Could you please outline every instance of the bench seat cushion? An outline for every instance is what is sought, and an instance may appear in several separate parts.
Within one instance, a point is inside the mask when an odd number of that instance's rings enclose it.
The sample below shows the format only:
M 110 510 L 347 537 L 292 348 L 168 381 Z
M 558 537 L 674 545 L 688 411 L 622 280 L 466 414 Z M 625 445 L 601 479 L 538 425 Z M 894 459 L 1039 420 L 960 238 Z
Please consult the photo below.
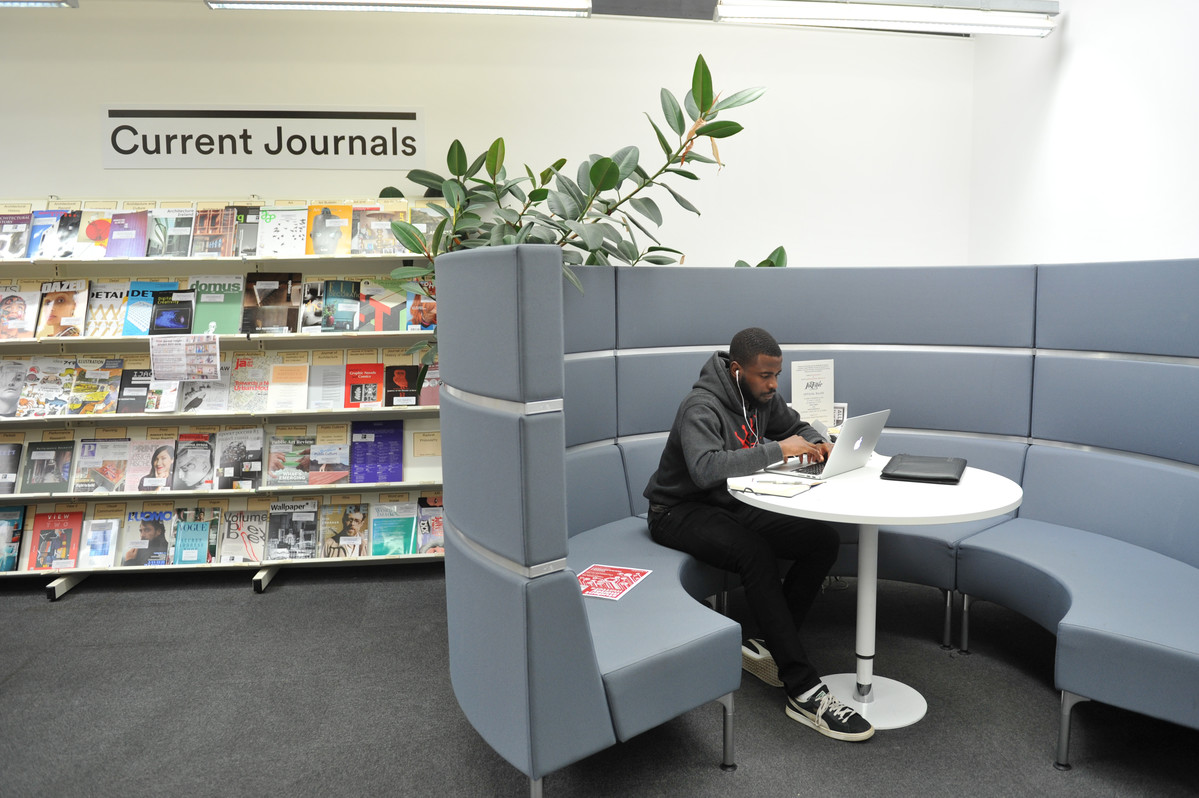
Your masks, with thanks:
M 584 598 L 585 609 L 617 737 L 624 740 L 734 690 L 740 686 L 740 624 L 708 608 L 699 599 L 721 589 L 723 575 L 685 555 L 652 542 L 644 518 L 629 517 L 577 534 L 569 540 L 568 566 L 575 574 L 594 564 L 651 569 L 652 573 L 618 600 Z
M 1199 627 L 1194 620 L 1194 608 L 1199 606 L 1199 569 L 1153 551 L 1100 534 L 1036 520 L 1016 518 L 972 536 L 959 543 L 958 584 L 962 593 L 998 602 L 1029 617 L 1057 635 L 1056 687 L 1106 703 L 1199 729 Z

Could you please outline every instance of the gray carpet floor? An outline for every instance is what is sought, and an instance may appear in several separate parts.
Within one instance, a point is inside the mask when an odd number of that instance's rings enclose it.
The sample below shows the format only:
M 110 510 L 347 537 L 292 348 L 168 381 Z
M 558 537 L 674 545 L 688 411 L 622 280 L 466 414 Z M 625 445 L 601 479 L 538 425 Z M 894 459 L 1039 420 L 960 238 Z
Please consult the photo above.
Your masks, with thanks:
M 44 579 L 0 580 L 0 796 L 185 796 L 524 796 L 528 781 L 480 740 L 456 706 L 448 676 L 443 571 L 436 565 L 283 570 L 263 595 L 253 593 L 247 573 L 95 575 L 54 604 L 43 596 Z M 1053 687 L 1053 636 L 1002 607 L 979 602 L 972 610 L 971 654 L 940 649 L 941 595 L 933 589 L 885 582 L 880 585 L 877 672 L 917 687 L 930 703 L 926 719 L 908 728 L 881 732 L 864 744 L 837 743 L 803 728 L 783 715 L 782 692 L 747 675 L 737 695 L 737 771 L 720 771 L 721 711 L 713 703 L 545 778 L 546 796 L 765 796 L 850 795 L 893 796 L 1199 796 L 1199 732 L 1090 702 L 1076 709 L 1070 773 L 1053 769 L 1059 697 Z M 850 579 L 823 594 L 804 633 L 825 671 L 852 670 L 855 585 Z M 732 614 L 744 611 L 734 596 Z

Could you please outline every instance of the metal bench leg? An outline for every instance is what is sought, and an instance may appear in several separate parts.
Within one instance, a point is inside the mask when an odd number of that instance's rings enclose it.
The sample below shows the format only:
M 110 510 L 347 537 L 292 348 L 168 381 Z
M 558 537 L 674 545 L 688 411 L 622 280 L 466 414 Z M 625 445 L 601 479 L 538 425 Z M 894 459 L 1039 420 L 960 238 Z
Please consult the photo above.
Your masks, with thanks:
M 1056 761 L 1053 766 L 1060 771 L 1067 771 L 1071 769 L 1069 762 L 1069 746 L 1071 726 L 1071 718 L 1073 707 L 1079 703 L 1089 701 L 1090 699 L 1063 690 L 1061 698 L 1061 709 L 1059 725 L 1059 737 Z
M 541 777 L 536 779 L 530 779 L 530 798 L 542 798 L 542 781 Z
M 723 760 L 721 764 L 721 770 L 732 771 L 736 769 L 734 743 L 734 694 L 731 692 L 717 699 L 723 707 Z
M 969 635 L 969 612 L 971 601 L 971 597 L 967 594 L 963 594 L 961 620 L 961 641 L 960 652 L 963 654 L 970 654 L 968 641 Z
M 954 591 L 950 590 L 943 590 L 945 601 L 945 605 L 943 623 L 943 632 L 941 648 L 947 650 L 952 649 L 952 616 L 954 600 Z

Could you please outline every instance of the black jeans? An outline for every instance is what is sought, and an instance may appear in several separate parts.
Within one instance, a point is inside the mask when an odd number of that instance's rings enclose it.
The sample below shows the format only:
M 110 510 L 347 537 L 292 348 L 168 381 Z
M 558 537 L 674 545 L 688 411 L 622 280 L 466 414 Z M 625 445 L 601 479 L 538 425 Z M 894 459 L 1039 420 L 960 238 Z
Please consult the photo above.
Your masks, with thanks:
M 838 532 L 824 523 L 795 518 L 739 504 L 726 508 L 704 503 L 683 503 L 649 515 L 651 537 L 659 544 L 685 552 L 708 565 L 739 574 L 749 608 L 779 669 L 779 676 L 789 696 L 814 688 L 821 681 L 801 642 L 798 631 L 836 558 L 839 546 Z M 779 560 L 794 561 L 781 581 L 779 577 Z

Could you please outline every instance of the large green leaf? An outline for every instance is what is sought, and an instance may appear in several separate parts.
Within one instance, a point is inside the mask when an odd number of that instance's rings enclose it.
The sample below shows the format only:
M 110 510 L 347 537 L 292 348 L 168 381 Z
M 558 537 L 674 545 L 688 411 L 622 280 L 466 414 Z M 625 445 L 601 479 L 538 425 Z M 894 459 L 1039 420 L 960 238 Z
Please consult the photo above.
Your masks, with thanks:
M 672 188 L 670 186 L 663 183 L 662 187 L 666 189 L 673 197 L 678 204 L 685 209 L 694 213 L 697 215 L 701 215 L 699 210 Z
M 707 136 L 713 138 L 727 138 L 743 130 L 743 127 L 737 122 L 727 121 L 722 121 L 710 122 L 703 125 L 696 131 L 696 136 Z
M 667 88 L 662 88 L 660 94 L 661 105 L 663 113 L 667 123 L 674 132 L 681 137 L 684 134 L 686 127 L 682 109 L 674 95 Z
M 581 294 L 584 290 L 580 280 L 574 273 L 564 262 L 563 269 L 563 273 L 567 280 L 573 284 Z
M 580 206 L 575 200 L 569 192 L 561 191 L 550 191 L 548 198 L 548 206 L 551 212 L 560 217 L 566 219 L 577 219 L 580 214 Z
M 631 241 L 623 240 L 617 246 L 620 256 L 627 262 L 631 263 L 637 260 L 639 256 L 636 246 Z
M 548 197 L 550 190 L 547 188 L 542 187 L 533 190 L 529 192 L 529 201 L 532 203 L 539 203 L 543 201 Z
M 603 157 L 596 161 L 590 168 L 589 177 L 595 191 L 599 192 L 613 190 L 621 181 L 620 168 L 611 158 Z
M 556 176 L 555 184 L 560 192 L 566 193 L 570 195 L 578 207 L 573 217 L 578 219 L 582 212 L 582 208 L 587 204 L 587 194 L 583 192 L 576 182 L 561 173 Z
M 647 118 L 653 128 L 661 148 L 666 156 L 669 157 L 673 154 L 673 149 L 657 125 L 650 116 L 646 114 Z
M 699 176 L 689 171 L 676 168 L 668 168 L 665 172 L 678 175 L 683 178 L 695 181 L 699 180 Z
M 695 121 L 699 119 L 701 115 L 701 112 L 697 105 L 692 92 L 688 91 L 684 98 L 684 108 L 691 119 Z
M 540 186 L 546 186 L 558 171 L 559 172 L 566 164 L 567 160 L 564 158 L 556 161 L 549 167 L 540 173 Z
M 509 224 L 517 227 L 520 223 L 520 214 L 517 210 L 510 208 L 500 208 L 495 211 L 496 215 Z
M 495 180 L 499 174 L 503 167 L 505 156 L 505 145 L 503 137 L 496 139 L 491 145 L 486 155 L 485 163 L 487 173 Z
M 594 190 L 590 178 L 590 169 L 592 165 L 600 156 L 594 155 L 584 162 L 580 163 L 576 171 L 576 183 L 580 191 L 584 197 L 592 194 Z
M 461 185 L 455 180 L 448 180 L 443 182 L 441 189 L 444 196 L 450 208 L 459 209 L 465 205 L 466 195 Z
M 639 155 L 639 149 L 635 146 L 626 146 L 617 151 L 611 158 L 619 166 L 620 179 L 622 182 L 630 177 L 635 172 L 638 167 Z
M 390 273 L 390 277 L 397 280 L 427 279 L 435 272 L 430 264 L 424 266 L 408 266 L 398 267 Z
M 438 174 L 419 169 L 413 169 L 408 172 L 408 179 L 413 182 L 422 186 L 440 191 L 444 178 Z
M 697 59 L 693 73 L 692 86 L 692 95 L 701 113 L 707 112 L 713 106 L 713 97 L 712 78 L 702 54 Z
M 464 213 L 459 216 L 455 222 L 454 229 L 455 233 L 462 232 L 468 232 L 476 230 L 482 226 L 483 220 L 477 214 L 469 213 Z
M 765 91 L 765 87 L 757 87 L 736 92 L 728 97 L 717 102 L 713 109 L 715 111 L 719 111 L 748 104 L 760 98 Z
M 435 254 L 441 251 L 441 246 L 446 228 L 450 220 L 444 217 L 438 224 L 434 231 L 432 238 L 432 250 Z M 449 251 L 449 247 L 448 241 L 444 251 Z
M 420 230 L 408 222 L 398 221 L 392 221 L 391 226 L 392 233 L 401 244 L 408 250 L 415 253 L 428 253 L 429 251 L 423 235 Z
M 676 259 L 668 256 L 652 255 L 648 255 L 640 259 L 644 262 L 656 265 L 668 265 L 676 263 Z
M 787 255 L 784 247 L 779 246 L 768 255 L 766 260 L 763 265 L 768 265 L 772 267 L 785 267 L 787 264 Z
M 657 205 L 652 199 L 644 197 L 634 197 L 629 201 L 631 206 L 640 213 L 648 218 L 658 226 L 662 226 L 663 218 L 661 211 Z
M 603 230 L 593 224 L 587 224 L 579 222 L 569 222 L 569 226 L 574 233 L 584 242 L 588 250 L 601 249 L 604 238 Z
M 468 178 L 473 178 L 483 166 L 486 158 L 486 153 L 482 153 L 476 157 L 468 169 L 465 176 Z
M 660 244 L 659 239 L 643 224 L 638 220 L 636 216 L 626 215 L 627 221 L 643 232 L 649 238 L 657 244 Z M 630 237 L 632 234 L 630 230 Z
M 447 154 L 447 166 L 451 174 L 457 177 L 461 177 L 465 175 L 469 168 L 469 162 L 464 148 L 460 140 L 456 139 L 452 143 Z

